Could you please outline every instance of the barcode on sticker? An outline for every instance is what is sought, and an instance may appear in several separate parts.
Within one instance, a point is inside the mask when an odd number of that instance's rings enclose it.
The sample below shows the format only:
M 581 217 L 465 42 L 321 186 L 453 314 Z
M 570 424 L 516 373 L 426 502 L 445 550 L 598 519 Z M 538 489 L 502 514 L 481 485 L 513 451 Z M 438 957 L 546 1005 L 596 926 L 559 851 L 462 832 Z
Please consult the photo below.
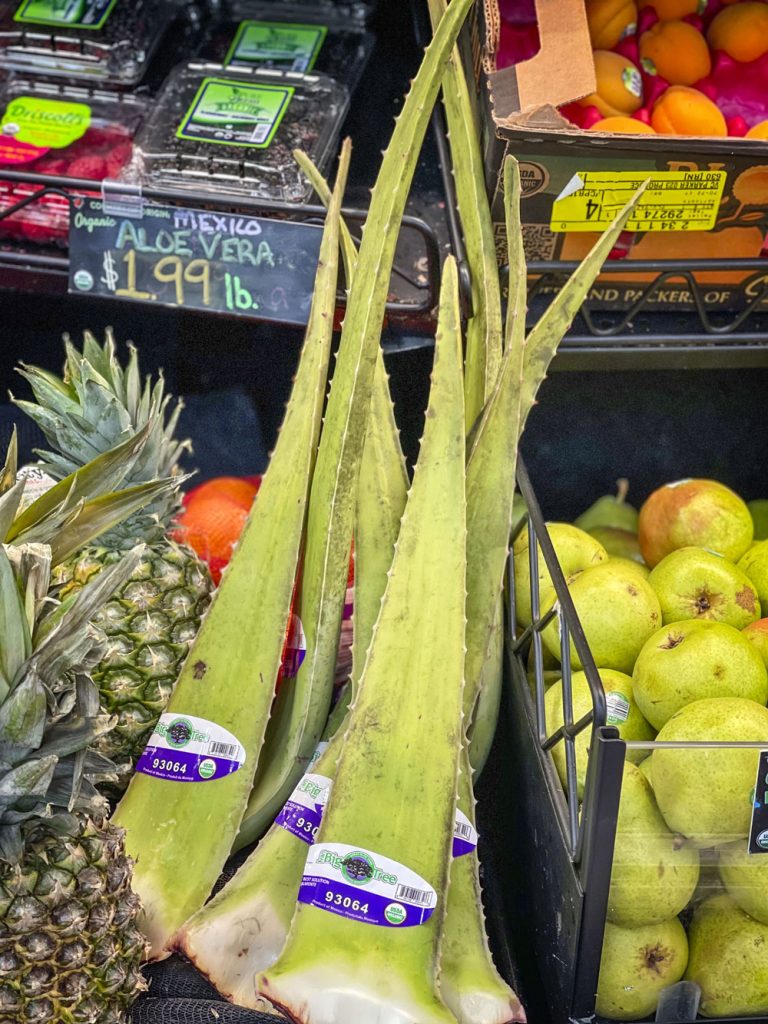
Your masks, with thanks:
M 419 905 L 428 905 L 432 902 L 433 896 L 433 892 L 422 890 L 404 885 L 397 885 L 394 899 Z
M 630 704 L 627 698 L 622 694 L 618 692 L 611 692 L 606 695 L 606 703 L 607 709 L 606 722 L 610 725 L 617 725 L 626 722 L 630 711 Z
M 262 143 L 267 137 L 271 129 L 271 124 L 264 124 L 262 125 L 257 125 L 254 130 L 251 136 L 251 140 L 256 143 Z
M 209 744 L 208 753 L 212 755 L 217 755 L 229 758 L 235 758 L 238 753 L 238 745 L 213 741 Z
M 473 829 L 471 825 L 456 821 L 454 829 L 454 836 L 465 839 L 470 840 L 473 838 Z

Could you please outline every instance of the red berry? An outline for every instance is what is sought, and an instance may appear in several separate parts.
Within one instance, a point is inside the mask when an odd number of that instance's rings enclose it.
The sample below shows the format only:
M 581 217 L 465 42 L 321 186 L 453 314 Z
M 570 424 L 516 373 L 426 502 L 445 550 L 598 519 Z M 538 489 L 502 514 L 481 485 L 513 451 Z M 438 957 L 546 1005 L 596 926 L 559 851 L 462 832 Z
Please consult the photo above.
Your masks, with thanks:
M 62 175 L 66 173 L 68 161 L 62 158 L 51 158 L 42 160 L 35 165 L 34 169 L 36 173 L 52 175 Z
M 71 177 L 92 180 L 102 180 L 105 176 L 107 172 L 107 167 L 106 162 L 102 157 L 96 156 L 84 156 L 73 161 L 69 166 L 66 173 Z

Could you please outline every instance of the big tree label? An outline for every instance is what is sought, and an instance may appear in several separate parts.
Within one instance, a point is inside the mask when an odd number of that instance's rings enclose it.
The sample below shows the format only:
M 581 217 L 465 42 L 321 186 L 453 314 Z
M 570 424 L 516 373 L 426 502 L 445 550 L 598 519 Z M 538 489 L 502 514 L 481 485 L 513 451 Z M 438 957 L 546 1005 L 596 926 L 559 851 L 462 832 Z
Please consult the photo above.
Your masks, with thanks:
M 320 226 L 169 206 L 145 205 L 142 217 L 120 217 L 105 211 L 102 200 L 79 198 L 74 200 L 70 231 L 69 292 L 171 306 L 209 310 L 298 325 L 307 323 L 322 231 Z

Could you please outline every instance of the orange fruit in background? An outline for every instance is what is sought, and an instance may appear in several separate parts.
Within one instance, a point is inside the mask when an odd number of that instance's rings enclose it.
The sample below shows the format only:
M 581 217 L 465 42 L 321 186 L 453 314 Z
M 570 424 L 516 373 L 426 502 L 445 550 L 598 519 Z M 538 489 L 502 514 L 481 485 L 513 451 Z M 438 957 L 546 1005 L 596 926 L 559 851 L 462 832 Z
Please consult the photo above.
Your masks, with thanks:
M 755 139 L 768 139 L 768 120 L 765 120 L 755 125 L 746 133 L 745 137 Z
M 701 13 L 704 5 L 698 0 L 639 0 L 638 5 L 641 10 L 650 7 L 654 9 L 661 21 L 676 20 L 683 19 L 686 15 Z
M 584 107 L 595 106 L 604 117 L 627 115 L 634 113 L 642 105 L 642 82 L 640 73 L 633 62 L 619 54 L 604 50 L 598 50 L 593 53 L 597 87 L 596 92 L 579 100 L 579 104 Z
M 712 50 L 723 50 L 733 59 L 742 63 L 750 62 L 759 58 L 768 51 L 768 4 L 751 0 L 727 7 L 719 12 L 712 21 L 707 32 L 707 39 Z
M 655 72 L 671 84 L 690 85 L 709 75 L 711 68 L 710 52 L 704 37 L 695 27 L 683 21 L 671 20 L 657 23 L 641 35 L 639 42 L 639 49 L 641 60 L 649 60 L 652 64 Z
M 725 118 L 719 109 L 707 96 L 695 89 L 679 85 L 675 85 L 666 90 L 659 98 L 654 106 L 651 116 L 651 125 L 657 133 L 664 134 L 704 137 L 714 136 L 719 137 L 727 137 L 727 128 Z
M 189 492 L 185 497 L 184 506 L 178 518 L 174 538 L 187 544 L 208 564 L 214 582 L 218 584 L 223 570 L 230 560 L 233 550 L 241 534 L 258 489 L 258 484 L 242 478 L 232 477 L 223 477 L 210 480 Z
M 593 49 L 611 50 L 629 31 L 633 31 L 637 21 L 637 10 L 634 0 L 586 0 L 586 13 L 590 37 Z
M 617 134 L 655 134 L 654 128 L 634 118 L 621 116 L 604 118 L 590 126 L 590 131 L 596 131 L 607 132 Z

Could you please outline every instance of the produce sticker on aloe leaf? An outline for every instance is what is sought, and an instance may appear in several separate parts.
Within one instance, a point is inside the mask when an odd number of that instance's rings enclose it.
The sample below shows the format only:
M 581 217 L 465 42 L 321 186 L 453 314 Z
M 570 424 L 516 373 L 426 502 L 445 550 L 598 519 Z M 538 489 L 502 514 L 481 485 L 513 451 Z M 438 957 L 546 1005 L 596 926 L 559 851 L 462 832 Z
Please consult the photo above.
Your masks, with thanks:
M 242 745 L 232 733 L 213 722 L 195 716 L 164 713 L 160 718 L 136 767 L 136 771 L 162 779 L 183 782 L 205 782 L 215 780 L 236 772 L 245 763 L 246 754 Z
M 298 896 L 299 901 L 363 923 L 388 927 L 406 927 L 422 924 L 430 918 L 437 904 L 437 894 L 427 881 L 401 863 L 362 848 L 340 843 L 323 843 L 310 847 Z
M 327 26 L 249 20 L 241 22 L 229 51 L 223 63 L 229 65 L 261 66 L 300 72 L 310 71 L 313 67 L 327 34 Z
M 14 14 L 14 20 L 18 22 L 59 26 L 91 30 L 102 29 L 118 0 L 25 0 L 18 7 Z
M 248 84 L 224 79 L 204 78 L 195 97 L 177 130 L 177 138 L 216 144 L 237 145 L 255 148 L 268 148 L 295 92 L 294 87 L 265 84 Z

